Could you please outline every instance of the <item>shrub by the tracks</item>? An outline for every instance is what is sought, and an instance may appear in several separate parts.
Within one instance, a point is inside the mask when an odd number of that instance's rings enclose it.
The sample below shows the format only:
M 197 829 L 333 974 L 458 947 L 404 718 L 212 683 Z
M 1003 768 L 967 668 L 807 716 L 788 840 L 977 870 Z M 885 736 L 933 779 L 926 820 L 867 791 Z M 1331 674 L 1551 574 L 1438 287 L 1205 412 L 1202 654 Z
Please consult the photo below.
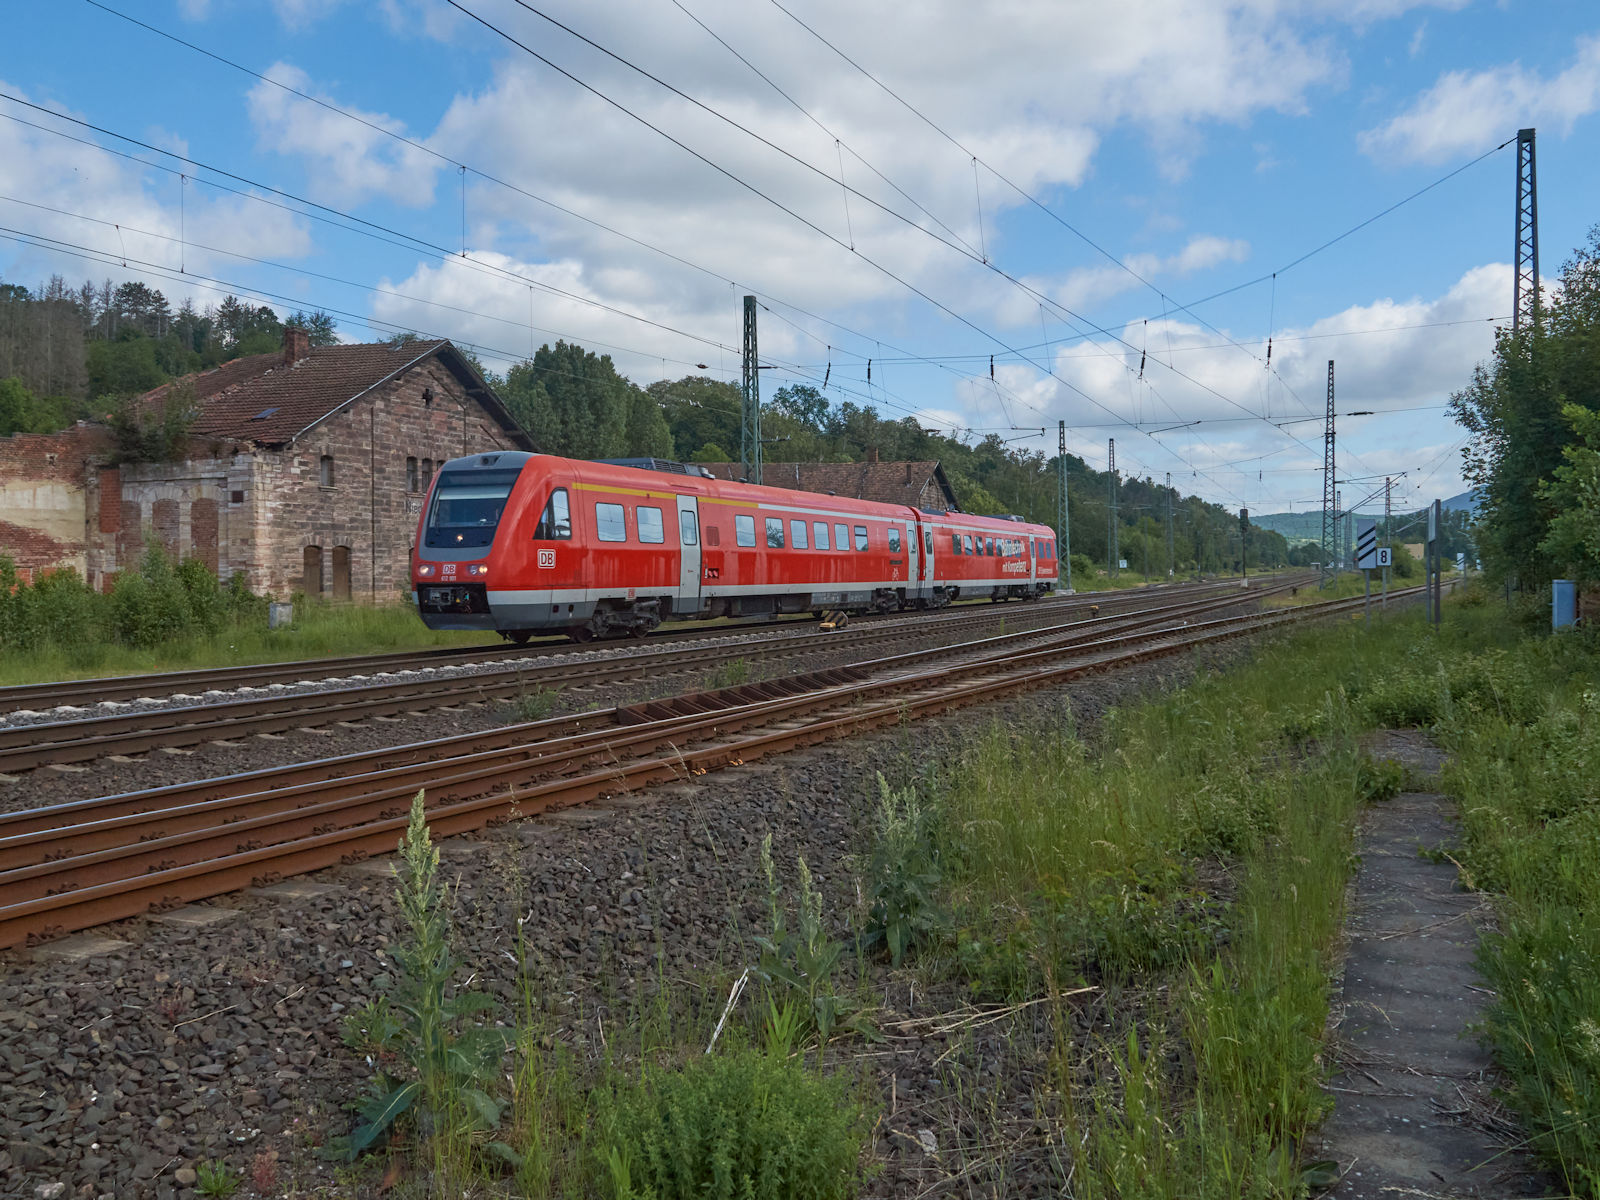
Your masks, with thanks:
M 843 1200 L 852 1194 L 866 1128 L 845 1076 L 818 1074 L 783 1056 L 749 1048 L 695 1057 L 678 1068 L 647 1067 L 638 1078 L 617 1083 L 601 1100 L 602 1160 L 611 1196 L 618 1200 L 700 1200 L 704 1197 L 743 1197 L 749 1200 Z

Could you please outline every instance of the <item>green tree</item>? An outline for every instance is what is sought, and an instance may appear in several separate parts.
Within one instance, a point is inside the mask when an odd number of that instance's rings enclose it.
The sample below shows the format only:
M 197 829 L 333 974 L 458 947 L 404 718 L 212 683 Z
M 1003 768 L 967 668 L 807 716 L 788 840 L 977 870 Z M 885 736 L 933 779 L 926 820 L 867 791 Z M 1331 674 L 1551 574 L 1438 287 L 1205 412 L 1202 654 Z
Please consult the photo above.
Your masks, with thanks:
M 626 434 L 626 454 L 630 456 L 650 456 L 670 459 L 674 457 L 674 439 L 659 402 L 645 391 L 630 385 L 629 410 Z
M 1600 580 L 1600 410 L 1569 403 L 1562 412 L 1574 435 L 1573 442 L 1563 449 L 1565 463 L 1556 469 L 1541 493 L 1556 512 L 1541 548 L 1556 570 L 1587 583 Z
M 578 345 L 559 341 L 554 347 L 543 345 L 532 360 L 513 365 L 507 375 L 503 394 L 513 414 L 543 452 L 578 458 L 616 457 L 627 453 L 633 385 L 617 373 L 609 356 L 597 356 Z
M 125 397 L 117 404 L 110 421 L 115 447 L 115 457 L 117 462 L 174 462 L 184 457 L 189 430 L 199 412 L 193 385 L 179 382 L 155 398 Z
M 310 345 L 314 347 L 323 347 L 337 344 L 338 340 L 336 325 L 331 315 L 320 310 L 314 310 L 309 313 L 298 310 L 289 317 L 286 325 L 301 328 L 307 331 Z
M 88 386 L 90 396 L 120 398 L 144 393 L 160 385 L 168 378 L 158 363 L 156 354 L 157 344 L 153 339 L 137 336 L 129 340 L 91 342 L 88 348 Z
M 1452 412 L 1471 437 L 1464 453 L 1464 477 L 1479 491 L 1477 545 L 1488 570 L 1497 575 L 1515 574 L 1524 585 L 1538 585 L 1552 576 L 1559 556 L 1576 552 L 1569 521 L 1552 531 L 1552 522 L 1562 515 L 1558 506 L 1573 496 L 1578 477 L 1556 477 L 1559 468 L 1581 471 L 1584 459 L 1571 460 L 1564 452 L 1583 437 L 1569 408 L 1600 409 L 1600 227 L 1596 227 L 1585 244 L 1563 268 L 1558 286 L 1547 297 L 1545 311 L 1517 338 L 1502 329 L 1497 336 L 1493 360 L 1476 368 L 1470 385 L 1451 397 Z
M 659 406 L 668 425 L 675 446 L 683 450 L 692 447 L 714 447 L 724 456 L 720 459 L 702 458 L 697 450 L 691 457 L 696 461 L 729 461 L 725 448 L 739 446 L 741 400 L 739 389 L 732 384 L 702 376 L 690 376 L 675 380 L 662 380 L 648 385 L 646 392 Z

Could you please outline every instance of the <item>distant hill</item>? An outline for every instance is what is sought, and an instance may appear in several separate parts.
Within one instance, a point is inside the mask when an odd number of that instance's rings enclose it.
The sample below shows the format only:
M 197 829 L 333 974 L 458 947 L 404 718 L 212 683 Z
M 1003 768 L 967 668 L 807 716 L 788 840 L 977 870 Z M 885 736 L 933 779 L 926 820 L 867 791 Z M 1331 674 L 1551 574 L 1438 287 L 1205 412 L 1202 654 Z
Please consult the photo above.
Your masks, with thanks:
M 1281 534 L 1292 545 L 1320 542 L 1322 515 L 1320 510 L 1294 513 L 1252 514 L 1251 524 Z M 1442 501 L 1442 509 L 1447 512 L 1471 512 L 1477 507 L 1478 494 L 1475 490 L 1458 494 Z M 1380 521 L 1382 513 L 1359 513 L 1355 516 L 1358 522 L 1366 516 Z M 1402 520 L 1406 514 L 1395 512 L 1396 521 Z
M 1251 523 L 1265 529 L 1281 534 L 1291 546 L 1309 542 L 1320 542 L 1322 531 L 1322 513 L 1318 511 L 1295 513 L 1251 514 Z M 1382 513 L 1369 514 L 1357 514 L 1357 522 L 1365 517 L 1381 520 Z

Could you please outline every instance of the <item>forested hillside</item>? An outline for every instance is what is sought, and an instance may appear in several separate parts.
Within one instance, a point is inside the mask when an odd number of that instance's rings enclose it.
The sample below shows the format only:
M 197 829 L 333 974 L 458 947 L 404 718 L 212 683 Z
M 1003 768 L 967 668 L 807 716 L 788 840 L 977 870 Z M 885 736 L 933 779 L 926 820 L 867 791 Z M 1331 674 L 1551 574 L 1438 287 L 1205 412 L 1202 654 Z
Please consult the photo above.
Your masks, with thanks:
M 0 435 L 57 430 L 82 417 L 105 418 L 123 400 L 183 374 L 212 367 L 233 358 L 278 349 L 286 322 L 308 328 L 314 346 L 338 341 L 333 320 L 322 312 L 294 313 L 284 322 L 269 306 L 252 307 L 232 296 L 198 311 L 189 301 L 174 309 L 160 291 L 135 283 L 70 286 L 60 276 L 35 289 L 0 283 Z M 617 372 L 610 358 L 560 341 L 511 368 L 504 377 L 484 372 L 543 451 L 587 458 L 648 455 L 690 461 L 727 461 L 739 454 L 740 392 L 734 384 L 698 375 L 639 387 Z M 1058 521 L 1056 457 L 1005 445 L 995 434 L 975 443 L 923 429 L 913 417 L 890 420 L 849 400 L 837 404 L 808 384 L 777 388 L 762 407 L 767 459 L 774 461 L 860 461 L 874 448 L 884 460 L 938 460 L 967 512 L 1015 514 L 1052 525 Z M 1290 560 L 1283 536 L 1252 526 L 1242 531 L 1237 514 L 1172 490 L 1173 564 L 1179 573 L 1238 571 L 1242 547 L 1251 566 L 1281 566 Z M 1168 489 L 1148 479 L 1123 478 L 1118 493 L 1118 546 L 1129 572 L 1163 576 L 1167 567 Z M 1107 476 L 1068 456 L 1072 552 L 1104 566 L 1109 542 Z

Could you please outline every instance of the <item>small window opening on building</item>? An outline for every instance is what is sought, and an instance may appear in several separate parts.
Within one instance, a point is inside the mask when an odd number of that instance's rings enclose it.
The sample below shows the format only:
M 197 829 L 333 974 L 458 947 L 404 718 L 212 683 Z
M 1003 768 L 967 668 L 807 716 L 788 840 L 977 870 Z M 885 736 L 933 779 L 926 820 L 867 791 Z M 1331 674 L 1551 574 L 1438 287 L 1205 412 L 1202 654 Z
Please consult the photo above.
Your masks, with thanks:
M 324 487 L 331 487 L 335 486 L 334 475 L 334 461 L 332 456 L 323 454 L 320 458 L 320 485 Z
M 420 479 L 418 458 L 409 455 L 406 459 L 406 483 L 407 491 L 413 493 L 418 492 Z
M 245 494 L 243 490 L 232 490 L 230 493 L 230 503 L 235 504 L 241 504 L 244 502 Z
M 278 407 L 269 407 L 259 412 L 250 418 L 251 421 L 259 421 L 264 420 L 272 416 L 278 411 Z

